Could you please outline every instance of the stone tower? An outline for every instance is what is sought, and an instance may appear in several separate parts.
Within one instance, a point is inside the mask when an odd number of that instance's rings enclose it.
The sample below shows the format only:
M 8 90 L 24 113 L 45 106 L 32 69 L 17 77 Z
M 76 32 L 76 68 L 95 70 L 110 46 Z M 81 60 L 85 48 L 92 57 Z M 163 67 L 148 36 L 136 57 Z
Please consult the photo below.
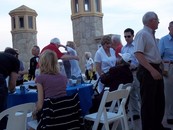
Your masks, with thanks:
M 9 14 L 11 17 L 11 28 L 12 40 L 13 48 L 15 48 L 19 50 L 19 58 L 22 62 L 23 61 L 25 68 L 27 69 L 29 65 L 29 61 L 32 56 L 31 51 L 31 49 L 33 45 L 37 45 L 37 35 L 36 22 L 36 18 L 37 14 L 36 11 L 24 5 L 21 6 L 9 12 Z
M 85 62 L 84 53 L 85 51 L 89 51 L 92 53 L 93 57 L 95 53 L 98 48 L 100 37 L 103 36 L 103 28 L 102 19 L 103 15 L 102 11 L 101 0 L 71 0 L 71 10 L 72 14 L 71 15 L 73 30 L 73 37 L 77 47 L 76 49 L 80 58 L 80 61 L 79 61 L 81 69 L 84 70 L 84 66 Z

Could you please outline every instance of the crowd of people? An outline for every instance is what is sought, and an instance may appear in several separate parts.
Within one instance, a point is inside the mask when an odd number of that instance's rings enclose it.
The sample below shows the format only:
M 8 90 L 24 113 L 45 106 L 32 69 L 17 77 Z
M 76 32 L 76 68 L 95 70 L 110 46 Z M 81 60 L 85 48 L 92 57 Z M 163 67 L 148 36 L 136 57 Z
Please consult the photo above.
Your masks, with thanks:
M 132 116 L 133 121 L 141 118 L 142 124 L 142 130 L 169 130 L 169 128 L 164 128 L 162 122 L 166 108 L 166 118 L 168 124 L 173 124 L 173 104 L 172 100 L 173 84 L 173 21 L 170 22 L 168 27 L 169 33 L 161 38 L 156 40 L 155 36 L 155 32 L 158 27 L 159 23 L 158 15 L 154 12 L 146 12 L 142 18 L 142 20 L 144 27 L 139 31 L 136 34 L 132 28 L 126 28 L 124 31 L 124 37 L 126 42 L 123 47 L 120 35 L 106 35 L 102 37 L 100 43 L 101 45 L 92 57 L 91 52 L 85 52 L 84 55 L 86 59 L 86 63 L 84 64 L 85 70 L 86 80 L 96 80 L 95 76 L 97 75 L 98 85 L 97 89 L 99 93 L 103 92 L 105 86 L 111 88 L 110 91 L 117 89 L 115 86 L 121 83 L 125 83 L 125 74 L 122 81 L 113 76 L 111 79 L 112 81 L 105 85 L 100 79 L 104 74 L 108 72 L 114 67 L 118 67 L 122 65 L 122 61 L 125 62 L 132 75 L 133 80 L 128 103 L 131 108 Z M 18 58 L 19 52 L 15 49 L 9 47 L 0 53 L 0 99 L 1 97 L 0 106 L 0 113 L 7 108 L 7 103 L 8 91 L 12 93 L 15 91 L 15 86 L 23 83 L 23 75 L 28 73 L 28 80 L 35 80 L 38 92 L 38 100 L 34 114 L 41 110 L 43 105 L 43 99 L 47 97 L 55 98 L 65 96 L 66 94 L 66 87 L 68 83 L 68 79 L 83 79 L 82 72 L 79 63 L 79 57 L 76 50 L 76 44 L 72 41 L 67 41 L 66 45 L 62 45 L 59 38 L 53 38 L 41 51 L 38 45 L 34 45 L 32 48 L 32 54 L 33 56 L 30 60 L 29 70 L 27 72 L 25 69 L 22 62 Z M 66 51 L 65 53 L 60 51 L 59 47 L 63 47 Z M 39 74 L 36 76 L 36 70 L 39 69 Z M 1 121 L 0 127 L 3 126 L 3 121 Z M 7 84 L 6 80 L 7 76 L 9 79 Z M 56 62 L 60 59 L 62 63 Z

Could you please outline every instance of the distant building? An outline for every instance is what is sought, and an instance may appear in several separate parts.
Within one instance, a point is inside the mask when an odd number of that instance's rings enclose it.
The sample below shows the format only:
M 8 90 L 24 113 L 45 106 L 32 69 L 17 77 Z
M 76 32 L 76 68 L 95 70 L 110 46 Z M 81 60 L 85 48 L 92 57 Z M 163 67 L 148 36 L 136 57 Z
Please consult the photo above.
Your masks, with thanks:
M 91 52 L 93 57 L 94 57 L 95 53 L 100 46 L 100 41 L 103 35 L 103 25 L 102 20 L 103 16 L 102 9 L 102 5 L 101 0 L 71 0 L 71 16 L 73 31 L 73 37 L 74 41 L 76 44 L 76 50 L 80 58 L 79 62 L 82 72 L 84 72 L 84 67 L 85 61 L 84 52 L 89 51 Z M 31 51 L 31 49 L 33 45 L 37 45 L 37 36 L 36 19 L 37 15 L 36 11 L 24 5 L 23 5 L 11 11 L 10 11 L 9 15 L 11 16 L 11 29 L 13 48 L 15 48 L 19 50 L 20 56 L 19 54 L 19 59 L 24 62 L 25 68 L 28 68 L 29 64 L 29 61 L 32 56 Z M 113 34 L 107 34 L 111 36 Z
M 37 45 L 37 33 L 36 22 L 36 18 L 37 14 L 36 11 L 24 5 L 21 6 L 9 12 L 9 14 L 11 17 L 11 28 L 12 40 L 13 48 L 15 48 L 19 50 L 19 59 L 24 62 L 25 68 L 28 68 L 29 64 L 29 61 L 32 56 L 31 51 L 31 49 L 33 45 Z
M 100 39 L 103 34 L 103 26 L 102 19 L 103 15 L 102 11 L 101 0 L 71 0 L 71 12 L 72 12 L 71 16 L 73 28 L 73 34 L 74 42 L 76 43 L 78 55 L 79 55 L 80 59 L 79 61 L 81 69 L 84 70 L 84 66 L 85 62 L 84 53 L 85 51 L 89 51 L 92 53 L 93 57 L 95 53 L 98 48 Z

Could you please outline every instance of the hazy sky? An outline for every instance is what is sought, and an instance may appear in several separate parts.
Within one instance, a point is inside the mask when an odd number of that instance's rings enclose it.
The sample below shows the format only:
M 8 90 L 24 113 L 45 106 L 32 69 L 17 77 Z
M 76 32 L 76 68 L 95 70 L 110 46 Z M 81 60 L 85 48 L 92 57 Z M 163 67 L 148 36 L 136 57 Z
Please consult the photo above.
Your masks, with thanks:
M 71 5 L 70 0 L 0 0 L 0 51 L 4 50 L 6 46 L 12 47 L 11 24 L 11 17 L 9 16 L 9 12 L 14 9 L 20 7 L 21 5 L 25 5 L 35 10 L 39 14 L 36 18 L 37 22 L 37 42 L 41 49 L 42 48 L 49 43 L 52 38 L 57 37 L 61 40 L 61 43 L 65 45 L 67 40 L 73 40 L 72 28 L 71 15 Z M 173 10 L 172 6 L 173 4 L 173 0 L 102 0 L 102 11 L 104 15 L 103 18 L 103 24 L 104 34 L 120 34 L 123 44 L 125 44 L 123 33 L 124 29 L 129 27 L 134 29 L 135 33 L 143 27 L 142 22 L 142 16 L 148 11 L 153 11 L 157 13 L 160 20 L 159 27 L 156 32 L 156 37 L 159 38 L 167 34 L 168 32 L 168 25 L 170 21 L 173 21 Z

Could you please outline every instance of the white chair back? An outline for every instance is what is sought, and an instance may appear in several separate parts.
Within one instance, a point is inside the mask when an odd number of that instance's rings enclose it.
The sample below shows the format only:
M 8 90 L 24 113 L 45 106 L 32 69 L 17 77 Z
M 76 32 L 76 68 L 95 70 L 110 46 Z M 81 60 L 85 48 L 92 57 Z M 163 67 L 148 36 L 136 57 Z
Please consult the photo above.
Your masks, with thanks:
M 93 124 L 92 130 L 97 130 L 99 123 L 103 123 L 103 127 L 104 126 L 106 130 L 109 130 L 109 124 L 110 122 L 114 122 L 114 124 L 112 128 L 114 130 L 118 125 L 119 121 L 123 120 L 123 124 L 124 130 L 129 130 L 128 124 L 127 121 L 127 117 L 125 109 L 125 105 L 127 98 L 128 98 L 131 87 L 127 87 L 126 89 L 120 89 L 124 86 L 122 85 L 120 85 L 118 90 L 113 91 L 109 92 L 110 91 L 105 91 L 102 98 L 98 111 L 98 112 L 86 115 L 85 118 L 87 120 L 95 121 L 94 122 L 94 126 Z M 107 110 L 106 104 L 110 102 L 113 102 L 111 103 L 115 105 L 113 105 L 111 105 L 110 110 Z M 115 106 L 118 101 L 119 103 L 119 105 Z M 113 108 L 117 107 L 117 111 L 113 111 L 116 110 Z
M 0 121 L 4 116 L 8 116 L 7 127 L 6 125 L 6 130 L 26 130 L 27 128 L 27 115 L 28 113 L 33 111 L 35 106 L 35 103 L 26 103 L 24 104 L 18 105 L 7 109 L 0 113 Z

